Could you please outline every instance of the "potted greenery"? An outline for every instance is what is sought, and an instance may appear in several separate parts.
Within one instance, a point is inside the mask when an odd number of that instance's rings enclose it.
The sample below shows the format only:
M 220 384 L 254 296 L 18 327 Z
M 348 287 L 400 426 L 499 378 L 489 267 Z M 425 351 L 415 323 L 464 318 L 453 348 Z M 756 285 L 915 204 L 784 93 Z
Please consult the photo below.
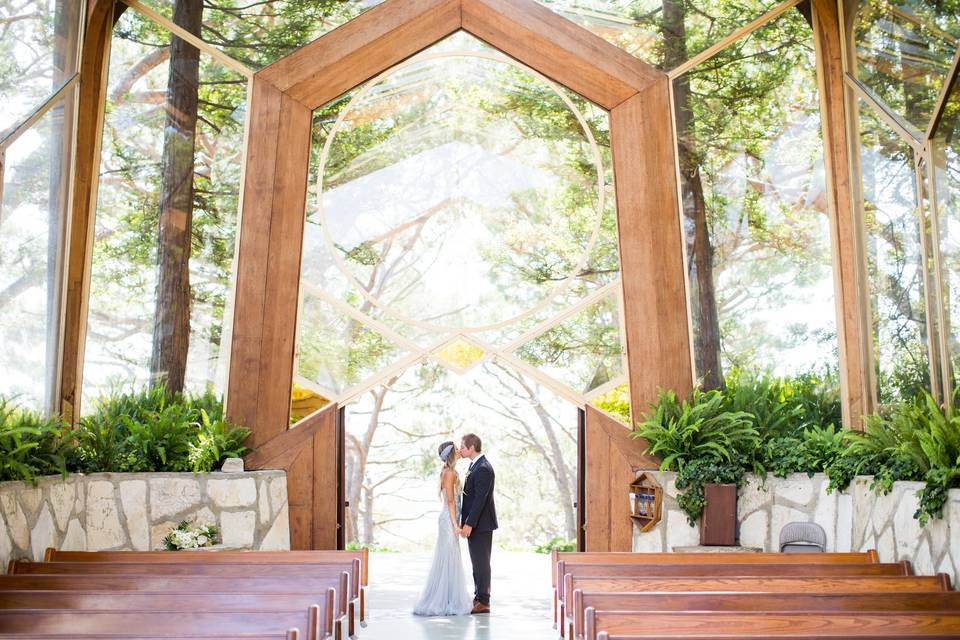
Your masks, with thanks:
M 677 498 L 678 504 L 685 513 L 692 527 L 701 519 L 701 544 L 734 544 L 737 521 L 736 490 L 744 483 L 745 473 L 741 452 L 757 450 L 760 435 L 752 425 L 752 416 L 746 412 L 728 410 L 722 391 L 694 389 L 690 401 L 680 401 L 673 391 L 662 391 L 646 420 L 638 424 L 634 435 L 647 441 L 647 453 L 658 456 L 661 460 L 661 471 L 677 471 L 676 487 L 684 492 Z

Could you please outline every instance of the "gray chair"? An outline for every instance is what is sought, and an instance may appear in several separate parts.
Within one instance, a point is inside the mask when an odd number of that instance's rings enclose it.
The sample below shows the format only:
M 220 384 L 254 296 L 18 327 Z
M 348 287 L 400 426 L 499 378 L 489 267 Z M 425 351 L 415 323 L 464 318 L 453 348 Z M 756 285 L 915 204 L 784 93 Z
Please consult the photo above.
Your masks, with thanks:
M 791 522 L 781 529 L 779 542 L 780 552 L 787 553 L 811 553 L 824 552 L 826 548 L 826 533 L 820 525 L 812 522 Z

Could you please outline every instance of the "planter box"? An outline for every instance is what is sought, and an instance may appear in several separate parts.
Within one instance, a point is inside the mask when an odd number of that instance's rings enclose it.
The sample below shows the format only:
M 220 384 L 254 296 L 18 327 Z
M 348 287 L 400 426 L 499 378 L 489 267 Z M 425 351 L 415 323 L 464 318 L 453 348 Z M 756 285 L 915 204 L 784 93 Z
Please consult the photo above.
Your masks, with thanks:
M 709 545 L 732 546 L 736 545 L 737 511 L 737 484 L 706 484 L 704 488 L 706 503 L 701 519 L 700 534 L 700 545 Z

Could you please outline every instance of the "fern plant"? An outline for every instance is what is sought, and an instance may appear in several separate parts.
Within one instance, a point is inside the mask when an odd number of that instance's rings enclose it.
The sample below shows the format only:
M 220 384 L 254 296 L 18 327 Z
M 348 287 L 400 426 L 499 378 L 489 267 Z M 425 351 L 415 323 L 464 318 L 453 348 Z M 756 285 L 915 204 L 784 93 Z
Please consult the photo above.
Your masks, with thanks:
M 57 474 L 66 475 L 68 463 L 72 457 L 70 444 L 65 436 L 66 430 L 62 420 L 56 416 L 46 416 L 41 413 L 22 408 L 13 400 L 0 397 L 0 480 L 20 480 L 35 483 L 38 476 Z

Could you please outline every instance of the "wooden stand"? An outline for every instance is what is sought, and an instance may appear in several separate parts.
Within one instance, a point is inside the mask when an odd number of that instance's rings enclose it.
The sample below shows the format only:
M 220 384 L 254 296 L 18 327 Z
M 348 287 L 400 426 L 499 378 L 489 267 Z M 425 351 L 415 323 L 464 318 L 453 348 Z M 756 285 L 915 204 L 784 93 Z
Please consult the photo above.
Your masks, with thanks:
M 700 521 L 700 545 L 736 546 L 737 506 L 737 484 L 705 484 L 704 489 L 706 504 Z
M 631 517 L 641 528 L 641 532 L 645 532 L 651 529 L 660 521 L 662 513 L 662 489 L 651 473 L 645 472 L 639 475 L 631 485 Z

